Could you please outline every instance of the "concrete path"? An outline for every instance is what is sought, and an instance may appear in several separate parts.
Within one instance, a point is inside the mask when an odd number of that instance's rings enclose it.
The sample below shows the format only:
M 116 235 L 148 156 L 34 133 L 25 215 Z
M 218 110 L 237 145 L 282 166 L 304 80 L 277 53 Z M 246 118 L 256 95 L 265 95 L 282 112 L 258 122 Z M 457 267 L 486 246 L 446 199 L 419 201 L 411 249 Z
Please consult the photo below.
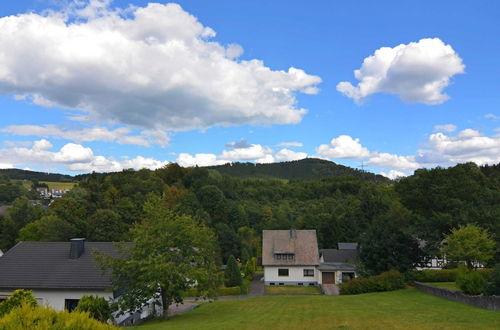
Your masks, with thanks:
M 324 285 L 320 285 L 321 291 L 324 295 L 329 296 L 335 296 L 339 295 L 339 288 L 337 285 L 333 284 L 322 284 Z

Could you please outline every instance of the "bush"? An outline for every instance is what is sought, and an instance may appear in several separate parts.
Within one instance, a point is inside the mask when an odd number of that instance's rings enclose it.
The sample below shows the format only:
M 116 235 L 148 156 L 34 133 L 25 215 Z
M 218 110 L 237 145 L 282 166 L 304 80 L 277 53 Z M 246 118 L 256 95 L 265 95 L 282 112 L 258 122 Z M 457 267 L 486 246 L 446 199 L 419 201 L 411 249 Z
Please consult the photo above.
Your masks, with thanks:
M 111 318 L 112 314 L 111 308 L 108 302 L 105 298 L 92 295 L 88 296 L 83 296 L 80 300 L 75 310 L 81 312 L 88 312 L 91 317 L 101 322 L 105 323 Z
M 500 262 L 498 265 L 497 263 L 491 274 L 489 282 L 486 286 L 485 290 L 485 294 L 488 295 L 495 295 L 500 296 Z
M 0 317 L 8 313 L 15 308 L 20 307 L 23 303 L 33 307 L 37 306 L 37 302 L 36 298 L 32 295 L 30 290 L 19 289 L 14 291 L 12 295 L 4 301 L 5 302 L 0 303 Z
M 483 293 L 488 282 L 488 277 L 486 272 L 482 272 L 475 270 L 471 270 L 467 269 L 463 264 L 457 269 L 456 284 L 464 293 L 472 295 L 479 295 Z
M 456 270 L 448 269 L 444 269 L 440 270 L 428 270 L 412 271 L 407 274 L 407 279 L 412 282 L 414 281 L 421 282 L 455 282 L 456 278 Z
M 70 313 L 66 311 L 57 312 L 49 307 L 34 307 L 29 304 L 23 303 L 22 305 L 13 309 L 7 314 L 0 318 L 0 330 L 30 329 L 45 330 L 60 329 L 83 330 L 109 330 L 118 328 L 111 325 L 104 324 L 94 319 L 90 318 L 89 314 L 85 312 L 74 312 Z
M 358 294 L 372 292 L 392 291 L 405 288 L 406 284 L 405 282 L 405 278 L 400 272 L 395 270 L 391 270 L 383 273 L 382 274 L 361 279 L 354 279 L 348 282 L 340 284 L 340 294 L 344 295 L 353 294 Z

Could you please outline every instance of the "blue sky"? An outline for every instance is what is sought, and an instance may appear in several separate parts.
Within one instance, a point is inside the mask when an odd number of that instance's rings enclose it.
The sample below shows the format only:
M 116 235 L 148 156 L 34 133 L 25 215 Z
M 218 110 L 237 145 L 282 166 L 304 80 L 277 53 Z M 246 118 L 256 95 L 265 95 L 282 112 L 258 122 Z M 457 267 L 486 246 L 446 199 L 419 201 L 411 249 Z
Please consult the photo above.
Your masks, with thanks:
M 0 3 L 0 166 L 75 174 L 90 171 L 112 171 L 124 168 L 155 168 L 176 161 L 185 166 L 219 164 L 231 161 L 271 162 L 317 157 L 356 167 L 364 163 L 366 169 L 392 177 L 411 174 L 418 167 L 448 166 L 467 161 L 487 164 L 500 163 L 500 106 L 499 25 L 500 4 L 496 1 L 376 1 L 250 1 L 182 1 L 147 5 L 148 1 L 91 1 L 19 0 Z

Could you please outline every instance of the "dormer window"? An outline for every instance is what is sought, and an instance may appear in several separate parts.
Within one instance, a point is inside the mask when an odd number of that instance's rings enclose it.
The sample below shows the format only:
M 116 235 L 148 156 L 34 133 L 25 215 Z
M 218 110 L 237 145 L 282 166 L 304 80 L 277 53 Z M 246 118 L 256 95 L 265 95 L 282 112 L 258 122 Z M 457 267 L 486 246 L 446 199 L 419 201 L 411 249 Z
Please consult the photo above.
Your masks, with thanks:
M 275 253 L 274 256 L 275 259 L 278 260 L 290 260 L 288 261 L 294 260 L 294 254 L 290 253 Z

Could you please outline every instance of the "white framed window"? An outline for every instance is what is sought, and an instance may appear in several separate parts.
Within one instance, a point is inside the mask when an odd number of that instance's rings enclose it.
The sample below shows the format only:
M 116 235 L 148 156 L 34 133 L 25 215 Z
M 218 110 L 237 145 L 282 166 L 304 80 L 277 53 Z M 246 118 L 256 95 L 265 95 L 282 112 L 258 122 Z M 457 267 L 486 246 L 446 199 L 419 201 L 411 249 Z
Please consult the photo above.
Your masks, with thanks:
M 303 276 L 306 277 L 313 277 L 314 275 L 314 269 L 304 269 L 303 272 Z

